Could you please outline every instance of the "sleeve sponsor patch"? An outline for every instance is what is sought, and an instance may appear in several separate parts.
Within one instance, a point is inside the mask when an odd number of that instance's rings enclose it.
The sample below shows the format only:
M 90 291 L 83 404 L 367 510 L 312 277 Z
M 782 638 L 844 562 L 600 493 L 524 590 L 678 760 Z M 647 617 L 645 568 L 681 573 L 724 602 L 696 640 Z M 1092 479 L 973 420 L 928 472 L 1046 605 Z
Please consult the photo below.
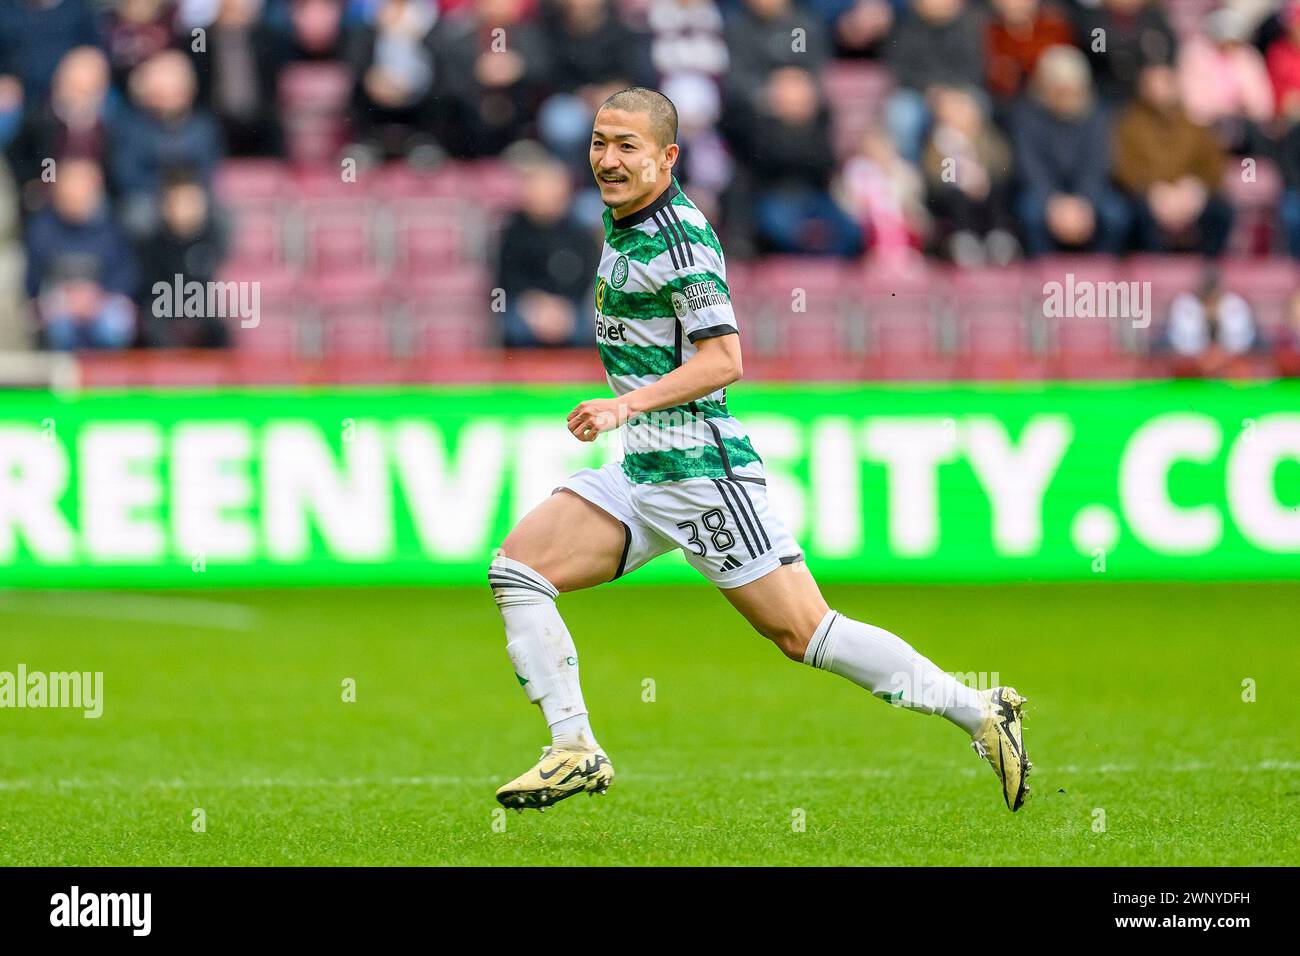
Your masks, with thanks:
M 729 297 L 718 289 L 712 279 L 686 285 L 679 291 L 674 291 L 670 297 L 676 316 L 681 318 L 692 312 L 696 312 L 713 306 L 730 304 Z

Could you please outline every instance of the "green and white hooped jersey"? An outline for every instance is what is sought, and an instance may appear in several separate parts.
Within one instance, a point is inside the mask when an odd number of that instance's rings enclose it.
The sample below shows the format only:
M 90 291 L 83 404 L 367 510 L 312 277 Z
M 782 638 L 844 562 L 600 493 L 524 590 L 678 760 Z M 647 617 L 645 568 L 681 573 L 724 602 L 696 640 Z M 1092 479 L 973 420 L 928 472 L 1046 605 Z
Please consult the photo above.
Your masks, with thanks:
M 696 351 L 696 341 L 737 332 L 721 247 L 712 227 L 675 181 L 653 203 L 625 218 L 615 219 L 608 208 L 604 214 L 605 237 L 595 290 L 597 344 L 611 389 L 619 396 L 652 382 L 686 362 Z M 624 473 L 632 483 L 655 483 L 695 478 L 762 477 L 762 463 L 740 423 L 727 413 L 725 388 L 691 403 L 637 416 L 622 427 Z

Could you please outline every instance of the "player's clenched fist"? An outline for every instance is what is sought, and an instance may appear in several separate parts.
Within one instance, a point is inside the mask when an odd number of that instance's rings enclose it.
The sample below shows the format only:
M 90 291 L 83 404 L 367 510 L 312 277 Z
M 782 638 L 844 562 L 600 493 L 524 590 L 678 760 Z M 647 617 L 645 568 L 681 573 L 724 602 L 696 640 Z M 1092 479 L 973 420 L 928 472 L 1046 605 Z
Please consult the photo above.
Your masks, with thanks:
M 593 441 L 600 433 L 618 427 L 627 417 L 619 399 L 595 399 L 582 402 L 569 413 L 567 422 L 570 432 L 579 440 L 588 442 Z

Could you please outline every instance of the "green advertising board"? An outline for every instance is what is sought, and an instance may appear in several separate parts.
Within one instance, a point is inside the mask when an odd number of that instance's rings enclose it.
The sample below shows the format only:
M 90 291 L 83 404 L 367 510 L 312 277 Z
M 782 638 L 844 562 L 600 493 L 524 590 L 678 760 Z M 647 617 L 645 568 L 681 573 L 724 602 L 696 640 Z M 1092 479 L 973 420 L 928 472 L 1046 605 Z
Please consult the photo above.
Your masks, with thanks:
M 571 472 L 620 457 L 618 433 L 581 445 L 565 429 L 565 415 L 578 401 L 603 394 L 599 386 L 467 388 L 96 392 L 65 396 L 44 392 L 0 392 L 0 587 L 482 584 L 491 553 L 513 523 Z M 765 461 L 771 495 L 820 577 L 829 580 L 883 580 L 1246 579 L 1300 578 L 1300 383 L 1154 383 L 933 386 L 744 384 L 729 401 Z M 635 580 L 684 580 L 694 574 L 677 554 L 636 571 Z

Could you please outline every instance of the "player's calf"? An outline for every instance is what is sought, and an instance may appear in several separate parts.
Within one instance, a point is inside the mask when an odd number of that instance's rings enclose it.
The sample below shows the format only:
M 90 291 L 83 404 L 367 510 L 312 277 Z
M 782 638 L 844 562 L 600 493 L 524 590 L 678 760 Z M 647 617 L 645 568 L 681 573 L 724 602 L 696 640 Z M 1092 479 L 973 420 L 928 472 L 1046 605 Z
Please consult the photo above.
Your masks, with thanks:
M 795 626 L 781 626 L 761 629 L 760 633 L 774 644 L 789 659 L 796 662 L 803 662 L 810 639 L 813 630 Z
M 828 611 L 828 607 L 814 580 L 802 563 L 784 565 L 754 581 L 736 588 L 726 589 L 722 592 L 758 633 L 774 643 L 783 654 L 796 662 L 803 661 L 809 641 Z

